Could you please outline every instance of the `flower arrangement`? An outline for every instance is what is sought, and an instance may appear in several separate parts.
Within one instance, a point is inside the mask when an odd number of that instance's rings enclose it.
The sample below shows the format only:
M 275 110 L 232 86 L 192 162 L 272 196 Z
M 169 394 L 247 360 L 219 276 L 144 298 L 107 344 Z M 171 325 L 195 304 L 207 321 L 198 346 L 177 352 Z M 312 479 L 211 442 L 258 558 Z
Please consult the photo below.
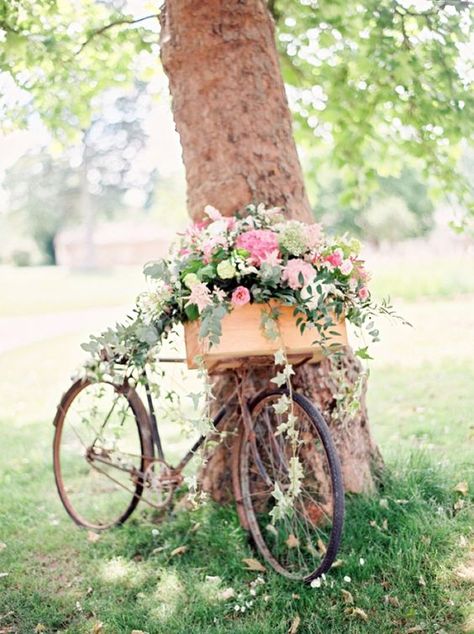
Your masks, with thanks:
M 280 208 L 268 208 L 261 204 L 248 206 L 235 217 L 225 217 L 215 208 L 206 206 L 204 220 L 194 224 L 173 244 L 168 258 L 148 263 L 143 270 L 149 281 L 149 289 L 138 296 L 134 320 L 107 331 L 83 346 L 103 363 L 118 356 L 127 356 L 133 366 L 144 365 L 151 357 L 152 351 L 177 323 L 200 320 L 199 337 L 208 339 L 211 345 L 220 342 L 222 320 L 227 313 L 249 303 L 266 304 L 272 300 L 294 307 L 297 325 L 302 329 L 309 325 L 317 328 L 323 340 L 334 324 L 334 318 L 344 318 L 360 329 L 365 327 L 373 341 L 378 339 L 378 331 L 371 320 L 375 313 L 391 313 L 387 304 L 378 305 L 373 302 L 367 285 L 370 278 L 360 254 L 360 243 L 351 237 L 331 238 L 325 236 L 319 223 L 307 224 L 294 220 L 285 220 Z M 367 357 L 367 345 L 356 351 L 362 357 Z
M 250 205 L 236 217 L 223 217 L 217 209 L 207 205 L 205 219 L 193 225 L 175 244 L 168 259 L 150 263 L 145 268 L 145 273 L 152 281 L 152 289 L 138 297 L 138 310 L 148 324 L 156 324 L 164 319 L 170 323 L 200 320 L 200 336 L 209 338 L 212 344 L 218 342 L 221 332 L 220 323 L 225 314 L 250 302 L 264 304 L 272 300 L 294 307 L 302 328 L 309 324 L 328 330 L 331 326 L 329 315 L 344 316 L 357 326 L 361 326 L 373 312 L 374 308 L 367 285 L 369 277 L 360 254 L 360 242 L 346 237 L 337 239 L 325 237 L 319 224 L 307 224 L 294 220 L 285 220 L 279 208 L 266 209 L 264 205 Z M 377 331 L 370 327 L 372 337 L 377 338 Z

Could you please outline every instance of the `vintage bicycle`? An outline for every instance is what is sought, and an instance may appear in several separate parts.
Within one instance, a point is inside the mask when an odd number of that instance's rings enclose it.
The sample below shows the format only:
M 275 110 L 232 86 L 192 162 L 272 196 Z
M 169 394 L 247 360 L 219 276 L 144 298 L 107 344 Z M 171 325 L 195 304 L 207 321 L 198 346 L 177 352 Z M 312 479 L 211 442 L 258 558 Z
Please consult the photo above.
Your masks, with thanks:
M 238 415 L 241 422 L 232 444 L 232 486 L 241 525 L 248 532 L 261 556 L 279 573 L 291 579 L 310 582 L 328 571 L 335 559 L 341 537 L 344 513 L 344 494 L 340 464 L 329 429 L 318 409 L 303 395 L 283 389 L 268 389 L 246 400 L 246 385 L 253 371 L 241 363 L 233 372 L 236 387 L 214 418 L 213 427 L 219 432 L 229 415 Z M 76 524 L 93 531 L 102 531 L 121 524 L 129 518 L 141 500 L 154 509 L 169 509 L 175 494 L 183 488 L 183 470 L 213 432 L 201 436 L 176 465 L 167 462 L 160 426 L 165 422 L 157 419 L 150 378 L 144 372 L 140 382 L 144 388 L 146 407 L 133 382 L 126 375 L 121 385 L 103 381 L 95 382 L 86 378 L 75 381 L 60 400 L 54 420 L 53 462 L 56 485 L 64 507 Z M 299 460 L 303 468 L 299 493 L 290 512 L 276 521 L 272 517 L 276 489 L 285 492 L 290 485 L 289 463 L 294 447 L 285 435 L 276 433 L 283 419 L 274 407 L 284 392 L 292 400 L 297 422 Z M 180 358 L 163 358 L 158 361 L 164 367 L 185 362 Z

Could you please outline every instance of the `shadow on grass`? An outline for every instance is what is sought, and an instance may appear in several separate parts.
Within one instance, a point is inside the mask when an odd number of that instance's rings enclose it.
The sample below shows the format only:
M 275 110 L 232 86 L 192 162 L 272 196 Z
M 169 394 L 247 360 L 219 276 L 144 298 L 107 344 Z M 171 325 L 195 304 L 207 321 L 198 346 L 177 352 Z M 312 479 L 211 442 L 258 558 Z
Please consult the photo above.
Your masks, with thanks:
M 465 497 L 454 491 L 454 482 L 418 454 L 405 464 L 386 469 L 378 496 L 368 497 L 355 496 L 348 499 L 345 532 L 338 563 L 318 589 L 293 583 L 269 571 L 261 574 L 246 570 L 242 558 L 255 556 L 233 509 L 208 504 L 193 512 L 180 512 L 157 526 L 146 514 L 121 528 L 104 534 L 96 543 L 87 542 L 82 533 L 71 526 L 68 530 L 72 539 L 59 542 L 55 551 L 59 560 L 73 548 L 76 558 L 62 574 L 63 588 L 52 581 L 50 568 L 34 569 L 41 578 L 32 591 L 27 569 L 17 571 L 17 586 L 9 585 L 0 602 L 2 610 L 6 610 L 5 596 L 9 596 L 14 614 L 0 621 L 0 631 L 10 623 L 16 632 L 31 632 L 40 620 L 46 631 L 78 632 L 129 633 L 134 629 L 152 633 L 174 634 L 215 632 L 286 633 L 297 615 L 302 619 L 298 633 L 393 632 L 418 632 L 436 633 L 461 632 L 466 613 L 467 586 L 453 572 L 457 562 L 466 554 L 463 537 L 468 537 L 472 512 Z M 21 580 L 28 593 L 22 594 Z

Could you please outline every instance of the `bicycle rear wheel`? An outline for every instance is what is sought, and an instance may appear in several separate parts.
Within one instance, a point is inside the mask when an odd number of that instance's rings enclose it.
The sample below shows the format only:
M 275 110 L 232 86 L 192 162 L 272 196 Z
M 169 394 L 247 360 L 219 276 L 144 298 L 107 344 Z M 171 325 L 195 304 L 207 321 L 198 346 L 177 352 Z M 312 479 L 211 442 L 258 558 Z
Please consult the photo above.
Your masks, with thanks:
M 328 571 L 335 559 L 341 538 L 344 514 L 344 494 L 340 464 L 328 427 L 320 413 L 307 398 L 297 394 L 292 395 L 298 442 L 294 443 L 283 433 L 278 433 L 278 427 L 287 419 L 274 409 L 284 391 L 276 390 L 259 394 L 250 404 L 251 429 L 242 429 L 239 451 L 241 496 L 245 522 L 261 555 L 279 573 L 289 578 L 309 582 Z M 299 480 L 299 492 L 293 501 L 292 506 L 282 513 L 278 503 L 279 492 L 288 493 L 291 483 L 290 472 L 293 457 L 297 457 L 302 470 Z
M 102 530 L 123 523 L 135 509 L 143 492 L 145 471 L 153 459 L 153 446 L 147 412 L 135 390 L 128 385 L 116 386 L 106 382 L 92 382 L 88 380 L 81 380 L 74 383 L 64 395 L 58 407 L 54 422 L 53 460 L 55 479 L 59 495 L 67 511 L 76 524 L 94 530 Z

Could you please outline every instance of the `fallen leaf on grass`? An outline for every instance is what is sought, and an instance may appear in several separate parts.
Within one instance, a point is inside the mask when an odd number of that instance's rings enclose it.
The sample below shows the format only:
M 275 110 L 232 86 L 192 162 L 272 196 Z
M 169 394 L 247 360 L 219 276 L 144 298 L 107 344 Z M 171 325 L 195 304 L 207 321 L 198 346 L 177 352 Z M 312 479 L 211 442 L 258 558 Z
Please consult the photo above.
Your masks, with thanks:
M 463 548 L 466 548 L 468 545 L 468 541 L 465 536 L 461 535 L 459 539 L 459 546 Z
M 425 587 L 426 587 L 426 582 L 423 576 L 421 575 L 419 578 L 418 582 L 420 586 Z
M 201 522 L 196 522 L 191 528 L 189 531 L 190 533 L 194 533 L 194 532 L 198 531 L 201 526 Z
M 278 536 L 278 532 L 276 528 L 273 525 L 269 524 L 266 526 L 266 530 L 271 533 L 275 536 Z
M 171 551 L 170 556 L 173 557 L 175 556 L 184 554 L 188 549 L 188 546 L 184 545 L 180 546 Z
M 368 620 L 368 616 L 366 612 L 360 608 L 356 607 L 349 607 L 351 608 L 346 608 L 344 612 L 348 616 L 352 618 L 358 618 L 367 622 Z
M 464 499 L 460 498 L 455 502 L 453 506 L 455 511 L 459 511 L 464 508 L 465 503 Z
M 418 632 L 423 632 L 426 630 L 421 625 L 417 625 L 413 627 L 412 627 L 407 630 L 406 629 L 406 634 L 414 634 Z
M 223 590 L 219 593 L 218 598 L 223 601 L 228 600 L 234 597 L 235 595 L 235 590 L 230 587 Z
M 102 622 L 98 622 L 94 624 L 92 630 L 91 629 L 91 634 L 103 634 L 104 630 L 103 624 Z
M 6 548 L 8 546 L 5 543 L 1 542 L 0 543 L 0 552 Z
M 40 623 L 38 623 L 35 628 L 34 630 L 35 634 L 39 634 L 46 631 L 46 627 L 44 624 Z
M 474 583 L 474 554 L 468 561 L 457 568 L 456 572 L 456 576 L 462 580 L 467 582 Z
M 467 496 L 469 489 L 467 481 L 460 481 L 462 482 L 457 483 L 455 487 L 454 486 L 454 491 L 457 492 L 461 493 L 463 496 Z
M 381 508 L 387 509 L 389 508 L 389 504 L 387 499 L 386 498 L 382 498 L 379 500 L 379 504 Z
M 398 598 L 398 597 L 395 596 L 385 595 L 384 599 L 385 603 L 394 607 L 400 607 L 400 602 Z
M 288 631 L 288 634 L 296 634 L 299 628 L 301 621 L 300 615 L 296 615 L 294 618 Z
M 246 564 L 247 569 L 250 570 L 261 572 L 266 572 L 266 568 L 257 560 L 252 558 L 245 558 L 241 560 Z
M 291 533 L 286 541 L 287 546 L 291 549 L 299 546 L 299 542 L 298 538 L 296 538 L 294 534 Z
M 147 632 L 140 630 L 135 630 L 135 629 L 131 631 L 131 634 L 148 634 Z
M 89 542 L 94 543 L 95 543 L 100 540 L 101 537 L 100 534 L 92 531 L 88 531 L 87 534 L 87 538 Z
M 205 581 L 210 583 L 219 584 L 221 581 L 221 577 L 219 576 L 206 575 L 205 577 Z
M 345 564 L 344 560 L 340 559 L 338 559 L 332 564 L 331 568 L 338 568 Z
M 350 592 L 344 589 L 342 589 L 341 592 L 343 596 L 343 599 L 346 604 L 353 604 L 354 601 L 353 596 Z
M 320 553 L 324 555 L 326 553 L 327 549 L 326 545 L 324 543 L 321 539 L 322 538 L 318 538 L 317 543 L 318 549 Z
M 7 572 L 0 572 L 0 578 L 6 577 L 10 574 Z

